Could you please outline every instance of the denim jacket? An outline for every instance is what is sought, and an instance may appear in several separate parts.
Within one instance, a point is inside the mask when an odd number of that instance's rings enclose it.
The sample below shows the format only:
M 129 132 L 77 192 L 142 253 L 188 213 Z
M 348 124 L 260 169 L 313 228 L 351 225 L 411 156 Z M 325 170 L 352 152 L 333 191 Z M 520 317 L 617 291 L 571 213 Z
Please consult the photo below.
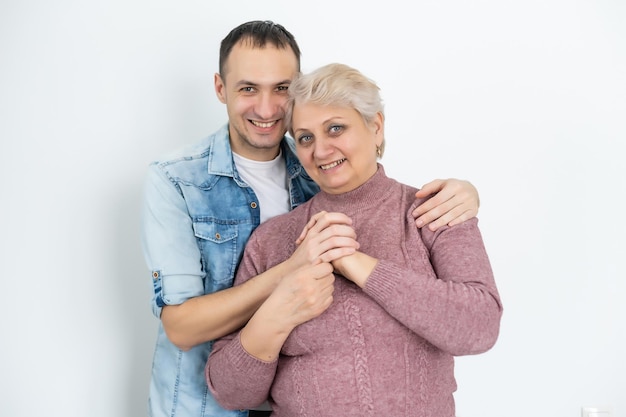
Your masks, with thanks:
M 198 144 L 186 148 L 163 161 L 154 162 L 150 165 L 144 191 L 144 203 L 142 215 L 142 241 L 145 258 L 150 271 L 154 292 L 152 303 L 153 313 L 159 318 L 163 305 L 178 305 L 191 298 L 218 291 L 232 286 L 236 269 L 250 234 L 260 224 L 260 208 L 254 192 L 238 175 L 229 141 L 228 124 Z M 204 369 L 213 342 L 204 343 L 184 352 L 170 342 L 160 323 L 153 361 L 149 403 L 150 417 L 200 417 L 247 416 L 247 411 L 228 411 L 221 408 L 211 396 L 204 377 Z M 285 137 L 281 144 L 289 179 L 289 190 L 292 209 L 306 201 L 318 191 L 318 187 L 308 176 L 297 159 L 292 139 Z

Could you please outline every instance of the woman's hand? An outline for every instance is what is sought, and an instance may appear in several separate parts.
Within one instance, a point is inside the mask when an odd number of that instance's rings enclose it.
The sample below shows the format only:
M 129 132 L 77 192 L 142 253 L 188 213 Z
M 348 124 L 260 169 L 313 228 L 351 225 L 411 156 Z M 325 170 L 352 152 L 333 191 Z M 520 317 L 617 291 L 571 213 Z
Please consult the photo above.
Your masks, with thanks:
M 288 260 L 291 264 L 291 269 L 296 269 L 304 265 L 315 263 L 320 261 L 325 262 L 331 262 L 343 256 L 349 255 L 353 253 L 359 248 L 359 244 L 356 240 L 356 233 L 351 225 L 352 221 L 349 217 L 342 213 L 328 212 L 323 211 L 314 215 L 305 226 L 302 232 L 296 241 L 298 246 L 296 250 Z
M 335 272 L 342 275 L 347 279 L 353 282 L 361 288 L 365 287 L 367 280 L 378 263 L 378 259 L 372 257 L 357 250 L 354 254 L 342 257 L 332 262 Z

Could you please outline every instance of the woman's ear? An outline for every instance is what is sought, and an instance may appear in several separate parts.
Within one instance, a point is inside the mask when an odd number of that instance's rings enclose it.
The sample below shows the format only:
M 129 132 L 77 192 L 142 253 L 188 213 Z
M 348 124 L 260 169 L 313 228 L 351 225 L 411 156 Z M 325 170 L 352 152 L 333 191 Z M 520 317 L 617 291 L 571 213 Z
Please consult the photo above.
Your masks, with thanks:
M 382 139 L 384 136 L 384 116 L 382 112 L 377 112 L 374 118 L 373 122 L 375 129 L 375 133 Z

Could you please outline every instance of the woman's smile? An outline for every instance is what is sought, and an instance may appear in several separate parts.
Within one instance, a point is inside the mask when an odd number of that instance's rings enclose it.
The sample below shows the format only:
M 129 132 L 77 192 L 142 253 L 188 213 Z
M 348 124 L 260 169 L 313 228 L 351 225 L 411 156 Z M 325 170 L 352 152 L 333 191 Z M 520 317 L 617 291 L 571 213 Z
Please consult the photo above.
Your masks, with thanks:
M 341 164 L 345 161 L 346 161 L 346 157 L 328 164 L 318 166 L 322 170 L 327 170 L 335 167 Z

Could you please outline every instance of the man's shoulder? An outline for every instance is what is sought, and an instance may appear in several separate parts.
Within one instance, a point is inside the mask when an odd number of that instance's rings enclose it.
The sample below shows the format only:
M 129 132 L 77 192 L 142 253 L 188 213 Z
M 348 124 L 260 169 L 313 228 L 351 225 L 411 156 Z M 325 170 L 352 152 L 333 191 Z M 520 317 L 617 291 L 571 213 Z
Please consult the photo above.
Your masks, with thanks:
M 150 165 L 151 169 L 175 181 L 180 180 L 192 183 L 204 184 L 208 181 L 214 181 L 210 178 L 223 175 L 232 176 L 233 169 L 232 156 L 228 139 L 227 126 L 196 142 L 181 147 L 165 155 L 161 158 L 153 161 Z
M 223 127 L 211 134 L 195 142 L 184 145 L 165 154 L 161 157 L 152 163 L 164 165 L 174 164 L 178 162 L 206 158 L 217 143 L 224 142 L 228 142 L 228 133 L 227 126 L 223 126 Z
M 205 157 L 209 151 L 211 146 L 211 136 L 207 136 L 198 141 L 181 146 L 180 147 L 165 153 L 159 158 L 152 162 L 156 164 L 168 164 L 175 163 L 182 160 L 187 160 Z

